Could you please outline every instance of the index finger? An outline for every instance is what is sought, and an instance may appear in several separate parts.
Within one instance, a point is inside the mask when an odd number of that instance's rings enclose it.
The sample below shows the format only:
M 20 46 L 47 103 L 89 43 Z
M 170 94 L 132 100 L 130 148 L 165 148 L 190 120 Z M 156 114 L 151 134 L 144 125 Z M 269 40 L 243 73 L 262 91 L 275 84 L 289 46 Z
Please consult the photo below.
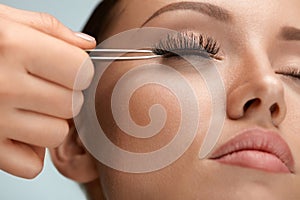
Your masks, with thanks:
M 94 67 L 92 62 L 87 53 L 79 48 L 71 45 L 63 41 L 25 26 L 19 25 L 17 29 L 16 27 L 10 29 L 11 23 L 7 23 L 6 30 L 8 30 L 6 34 L 8 40 L 13 41 L 15 44 L 11 46 L 17 47 L 12 50 L 16 59 L 21 59 L 25 68 L 27 72 L 41 78 L 74 90 L 82 90 L 88 87 L 94 75 Z M 78 73 L 81 76 L 77 77 Z M 21 58 L 16 57 L 21 56 Z
M 92 37 L 81 33 L 75 33 L 61 23 L 61 22 L 51 15 L 46 13 L 26 11 L 27 10 L 21 10 L 0 4 L 0 18 L 8 20 L 22 24 L 47 34 L 65 41 L 71 44 L 79 47 L 83 49 L 89 49 L 94 48 L 96 44 L 96 40 Z

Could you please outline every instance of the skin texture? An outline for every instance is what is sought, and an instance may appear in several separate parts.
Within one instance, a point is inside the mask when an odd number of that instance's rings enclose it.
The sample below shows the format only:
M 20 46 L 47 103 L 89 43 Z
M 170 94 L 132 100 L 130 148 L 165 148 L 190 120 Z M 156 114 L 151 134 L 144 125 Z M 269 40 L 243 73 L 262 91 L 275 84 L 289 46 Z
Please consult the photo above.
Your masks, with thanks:
M 95 40 L 91 38 L 89 41 L 65 27 L 58 20 L 47 14 L 23 11 L 0 5 L 0 49 L 0 145 L 0 169 L 17 176 L 27 178 L 33 178 L 39 174 L 43 167 L 44 156 L 46 147 L 55 147 L 62 143 L 69 130 L 68 119 L 72 118 L 76 112 L 78 113 L 83 102 L 83 98 L 81 90 L 87 88 L 93 76 L 94 71 L 93 66 L 87 55 L 81 48 L 93 48 L 95 45 Z M 82 77 L 82 82 L 75 85 L 76 76 L 79 70 L 84 71 L 87 77 Z M 74 108 L 74 113 L 72 113 L 72 94 L 75 94 Z M 61 52 L 64 52 L 64 57 L 61 56 Z
M 278 132 L 289 146 L 295 161 L 295 170 L 293 174 L 281 174 L 246 168 L 221 164 L 209 159 L 199 160 L 198 155 L 209 121 L 211 103 L 203 80 L 189 68 L 185 68 L 183 61 L 172 60 L 165 61 L 186 77 L 194 88 L 200 103 L 201 113 L 201 125 L 193 143 L 183 156 L 170 166 L 155 172 L 144 174 L 134 174 L 119 172 L 94 161 L 84 149 L 76 137 L 67 139 L 65 143 L 56 149 L 52 150 L 53 159 L 60 171 L 68 177 L 86 183 L 92 199 L 202 199 L 217 200 L 222 199 L 239 200 L 266 199 L 264 200 L 299 199 L 299 193 L 300 179 L 299 175 L 300 165 L 299 135 L 300 127 L 299 123 L 300 113 L 298 106 L 300 94 L 300 80 L 283 75 L 287 66 L 291 65 L 299 69 L 300 65 L 299 50 L 299 41 L 287 41 L 279 37 L 281 28 L 285 26 L 300 27 L 299 18 L 300 3 L 296 0 L 286 1 L 282 0 L 250 1 L 243 1 L 208 0 L 194 2 L 208 2 L 230 11 L 232 18 L 231 23 L 223 23 L 205 15 L 190 11 L 176 11 L 165 13 L 148 22 L 145 26 L 170 28 L 175 30 L 188 29 L 211 36 L 217 40 L 220 45 L 220 54 L 222 59 L 213 61 L 218 67 L 225 86 L 227 98 L 226 107 L 226 118 L 222 134 L 216 146 L 216 149 L 244 129 L 258 127 Z M 168 90 L 159 86 L 149 85 L 141 88 L 131 97 L 130 110 L 133 120 L 138 124 L 146 125 L 149 121 L 147 114 L 149 107 L 155 103 L 159 103 L 164 106 L 169 115 L 165 126 L 158 136 L 145 141 L 141 141 L 127 136 L 114 124 L 110 108 L 110 96 L 115 83 L 123 74 L 136 65 L 136 61 L 114 63 L 105 73 L 99 84 L 96 101 L 98 118 L 109 138 L 117 145 L 128 150 L 140 152 L 152 151 L 159 148 L 168 142 L 175 135 L 174 131 L 178 127 L 180 114 L 178 102 Z M 123 0 L 116 6 L 107 31 L 99 36 L 99 40 L 132 28 L 140 27 L 155 11 L 168 4 L 181 1 L 170 0 L 154 1 Z M 84 166 L 75 171 L 74 166 L 78 166 L 82 162 Z M 275 104 L 275 109 L 269 109 Z

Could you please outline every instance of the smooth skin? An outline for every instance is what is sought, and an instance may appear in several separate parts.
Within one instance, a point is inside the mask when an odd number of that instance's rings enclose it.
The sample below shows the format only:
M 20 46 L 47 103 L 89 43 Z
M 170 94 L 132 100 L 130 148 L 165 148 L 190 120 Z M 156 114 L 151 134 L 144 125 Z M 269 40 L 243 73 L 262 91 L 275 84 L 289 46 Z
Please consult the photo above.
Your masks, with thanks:
M 45 151 L 46 147 L 55 147 L 62 143 L 69 131 L 69 125 L 68 120 L 79 112 L 84 99 L 81 91 L 88 87 L 94 72 L 93 65 L 88 56 L 82 49 L 87 49 L 94 48 L 96 44 L 95 39 L 79 33 L 75 33 L 63 25 L 56 19 L 50 15 L 44 13 L 40 13 L 18 10 L 4 5 L 0 5 L 0 125 L 0 169 L 17 176 L 25 178 L 33 178 L 41 172 L 43 166 Z M 75 82 L 79 71 L 85 76 L 80 78 L 81 82 Z M 72 95 L 74 95 L 74 102 L 72 103 Z

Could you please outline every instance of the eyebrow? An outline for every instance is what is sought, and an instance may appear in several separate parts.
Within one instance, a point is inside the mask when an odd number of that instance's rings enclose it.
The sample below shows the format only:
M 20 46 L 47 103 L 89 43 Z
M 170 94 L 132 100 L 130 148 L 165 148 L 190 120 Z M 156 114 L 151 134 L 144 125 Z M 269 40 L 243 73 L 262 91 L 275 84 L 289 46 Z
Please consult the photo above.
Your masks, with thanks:
M 199 2 L 179 2 L 177 3 L 172 3 L 163 7 L 157 11 L 149 18 L 144 22 L 142 26 L 143 26 L 153 19 L 164 13 L 177 10 L 190 10 L 198 12 L 209 16 L 223 22 L 228 22 L 232 21 L 232 17 L 229 11 L 222 8 L 218 6 L 207 3 Z
M 300 29 L 294 27 L 286 26 L 287 27 L 283 27 L 280 34 L 280 37 L 285 40 L 293 41 L 300 40 Z

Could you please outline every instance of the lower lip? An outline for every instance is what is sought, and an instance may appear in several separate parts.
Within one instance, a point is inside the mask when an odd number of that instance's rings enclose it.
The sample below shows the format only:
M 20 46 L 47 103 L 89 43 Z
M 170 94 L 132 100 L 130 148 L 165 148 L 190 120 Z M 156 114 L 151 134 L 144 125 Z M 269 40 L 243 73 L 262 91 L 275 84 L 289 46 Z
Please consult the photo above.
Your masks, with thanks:
M 251 168 L 258 169 L 270 172 L 281 173 L 290 173 L 290 171 L 284 163 L 278 158 L 274 155 L 269 153 L 255 150 L 243 150 L 241 151 L 235 152 L 231 154 L 226 155 L 218 159 L 214 159 L 217 161 L 225 164 L 234 165 L 238 166 Z

